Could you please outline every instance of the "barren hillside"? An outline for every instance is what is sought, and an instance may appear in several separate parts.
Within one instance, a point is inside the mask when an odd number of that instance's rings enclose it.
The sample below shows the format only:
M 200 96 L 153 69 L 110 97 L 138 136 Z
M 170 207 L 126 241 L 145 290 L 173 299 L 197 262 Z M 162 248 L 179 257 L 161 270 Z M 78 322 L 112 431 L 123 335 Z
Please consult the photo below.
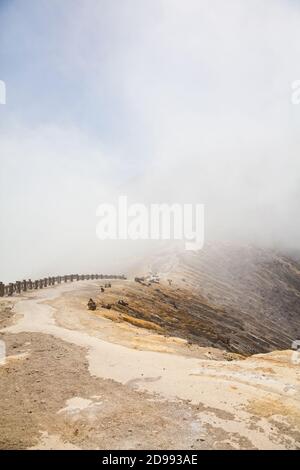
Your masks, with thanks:
M 181 252 L 173 253 L 169 251 L 149 260 L 149 269 L 160 274 L 163 279 L 172 279 L 172 300 L 175 300 L 177 308 L 174 317 L 184 314 L 184 323 L 190 321 L 193 326 L 187 333 L 191 339 L 203 344 L 208 341 L 217 346 L 224 347 L 228 350 L 248 354 L 289 348 L 293 340 L 300 338 L 300 263 L 288 257 L 270 250 L 265 250 L 250 246 L 242 247 L 233 247 L 232 245 L 220 244 L 208 246 L 199 252 Z
M 166 253 L 149 261 L 142 279 L 94 280 L 65 283 L 0 299 L 0 338 L 6 346 L 6 356 L 0 365 L 0 448 L 69 449 L 298 449 L 300 445 L 300 385 L 299 364 L 294 361 L 290 345 L 299 332 L 299 265 L 288 258 L 251 248 L 218 250 L 211 248 L 200 253 Z M 97 308 L 89 311 L 87 304 L 91 297 Z M 270 350 L 270 353 L 250 355 Z

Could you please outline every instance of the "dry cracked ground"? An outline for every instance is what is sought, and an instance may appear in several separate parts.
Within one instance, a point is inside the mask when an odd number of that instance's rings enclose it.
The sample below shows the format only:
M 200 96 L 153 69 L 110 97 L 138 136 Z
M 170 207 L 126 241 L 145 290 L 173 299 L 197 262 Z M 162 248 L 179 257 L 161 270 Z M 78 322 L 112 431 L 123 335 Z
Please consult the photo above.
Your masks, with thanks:
M 182 303 L 188 287 L 174 274 L 172 284 L 162 278 L 159 284 L 141 285 L 132 280 L 112 281 L 112 287 L 101 292 L 102 281 L 79 281 L 0 300 L 0 338 L 6 346 L 6 358 L 0 365 L 0 449 L 300 449 L 300 368 L 287 348 L 253 355 L 245 352 L 245 340 L 241 338 L 239 352 L 234 329 L 229 343 L 225 341 L 220 330 L 218 334 L 219 347 L 212 347 L 215 330 L 211 322 L 212 334 L 203 328 L 203 335 L 195 334 L 196 318 L 200 317 L 200 325 L 216 311 L 218 323 L 222 308 L 202 298 L 203 316 L 191 292 L 184 303 L 199 312 L 185 321 Z M 88 311 L 86 305 L 91 296 L 97 303 L 97 311 Z M 124 306 L 117 303 L 121 298 L 129 304 Z M 102 306 L 108 303 L 113 307 L 108 310 Z M 190 279 L 186 271 L 185 284 Z

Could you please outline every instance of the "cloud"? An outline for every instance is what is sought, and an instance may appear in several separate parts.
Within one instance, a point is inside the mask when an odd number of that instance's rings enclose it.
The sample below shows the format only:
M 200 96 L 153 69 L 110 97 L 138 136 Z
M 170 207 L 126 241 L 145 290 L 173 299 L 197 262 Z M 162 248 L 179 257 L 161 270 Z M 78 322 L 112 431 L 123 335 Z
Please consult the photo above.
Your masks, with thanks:
M 1 169 L 1 210 L 6 222 L 1 234 L 2 259 L 1 275 L 7 278 L 57 270 L 89 269 L 103 262 L 104 266 L 116 265 L 126 254 L 134 256 L 136 247 L 119 244 L 101 246 L 95 236 L 96 221 L 95 212 L 99 202 L 114 200 L 119 194 L 127 194 L 133 202 L 197 202 L 206 204 L 207 239 L 222 238 L 254 242 L 300 250 L 297 210 L 299 203 L 299 140 L 300 106 L 291 105 L 291 83 L 300 78 L 299 54 L 300 50 L 300 7 L 293 1 L 274 0 L 245 2 L 216 0 L 206 1 L 155 0 L 146 3 L 137 0 L 95 1 L 71 0 L 49 2 L 42 0 L 14 1 L 0 8 L 2 79 L 6 81 L 9 103 L 0 109 L 2 123 L 0 147 Z

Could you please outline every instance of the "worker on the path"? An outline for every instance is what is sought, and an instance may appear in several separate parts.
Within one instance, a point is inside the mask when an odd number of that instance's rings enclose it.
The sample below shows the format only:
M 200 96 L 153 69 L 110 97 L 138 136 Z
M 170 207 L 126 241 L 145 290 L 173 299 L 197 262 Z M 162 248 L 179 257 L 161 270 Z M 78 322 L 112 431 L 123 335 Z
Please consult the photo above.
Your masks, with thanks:
M 88 309 L 91 310 L 96 310 L 96 303 L 92 300 L 94 299 L 90 298 L 87 305 L 88 305 Z

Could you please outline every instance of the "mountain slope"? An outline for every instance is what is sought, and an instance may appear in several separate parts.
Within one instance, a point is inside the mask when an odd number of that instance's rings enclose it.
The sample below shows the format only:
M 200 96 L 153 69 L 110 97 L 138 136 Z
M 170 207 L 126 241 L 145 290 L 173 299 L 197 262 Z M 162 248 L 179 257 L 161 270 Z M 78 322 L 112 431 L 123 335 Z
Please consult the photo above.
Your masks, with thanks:
M 223 244 L 205 246 L 200 252 L 179 252 L 173 253 L 169 251 L 151 259 L 149 264 L 152 271 L 157 272 L 166 280 L 172 279 L 169 295 L 176 304 L 176 310 L 182 313 L 184 323 L 191 322 L 193 331 L 189 331 L 188 337 L 200 344 L 209 342 L 215 346 L 223 347 L 230 351 L 248 354 L 290 348 L 293 340 L 300 338 L 300 263 L 288 257 L 270 250 L 265 250 L 251 246 L 235 246 Z

